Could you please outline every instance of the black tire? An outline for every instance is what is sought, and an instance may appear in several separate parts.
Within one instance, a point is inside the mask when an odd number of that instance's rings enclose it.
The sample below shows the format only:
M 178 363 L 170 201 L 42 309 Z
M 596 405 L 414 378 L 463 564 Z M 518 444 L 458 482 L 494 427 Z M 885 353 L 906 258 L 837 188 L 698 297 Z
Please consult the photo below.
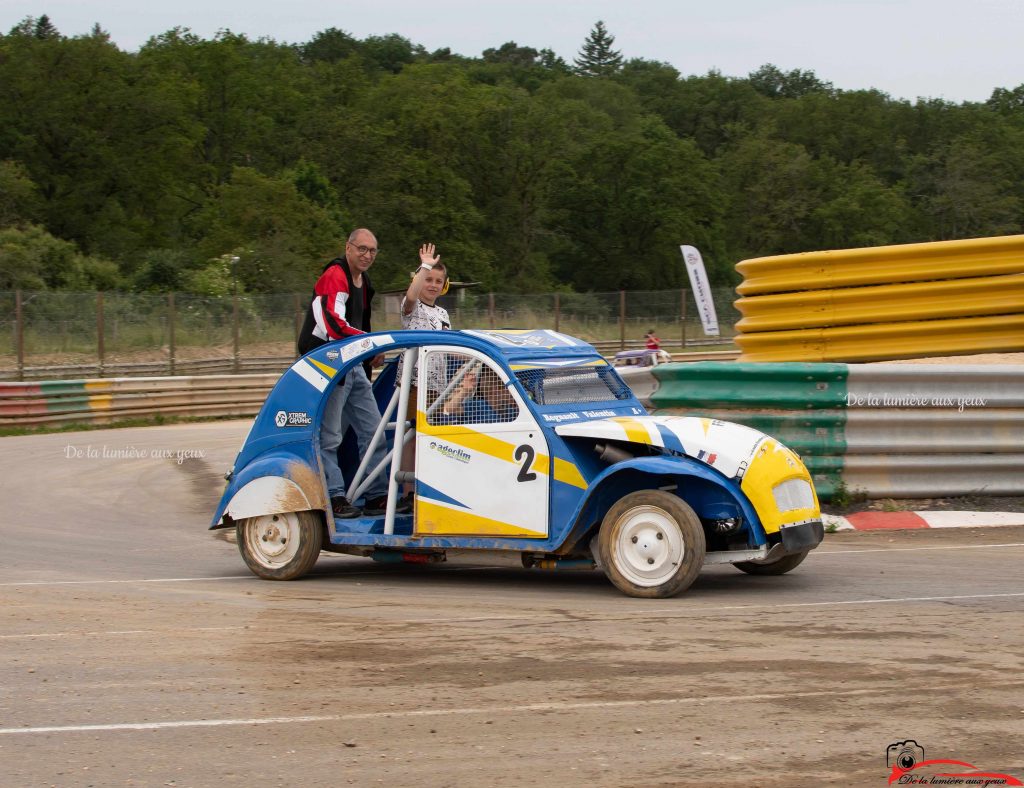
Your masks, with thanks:
M 626 495 L 611 507 L 603 519 L 598 536 L 598 547 L 602 569 L 614 585 L 629 596 L 648 598 L 664 598 L 680 593 L 692 584 L 703 566 L 706 550 L 705 538 L 699 519 L 689 505 L 676 496 L 661 490 L 643 490 Z
M 323 540 L 323 530 L 318 514 L 308 511 L 267 515 L 241 520 L 236 523 L 236 534 L 238 547 L 243 559 L 252 572 L 263 579 L 276 580 L 293 580 L 302 577 L 313 567 L 320 553 Z
M 739 570 L 752 575 L 782 575 L 792 570 L 802 563 L 811 550 L 801 552 L 783 556 L 770 562 L 754 561 L 738 562 L 734 564 Z

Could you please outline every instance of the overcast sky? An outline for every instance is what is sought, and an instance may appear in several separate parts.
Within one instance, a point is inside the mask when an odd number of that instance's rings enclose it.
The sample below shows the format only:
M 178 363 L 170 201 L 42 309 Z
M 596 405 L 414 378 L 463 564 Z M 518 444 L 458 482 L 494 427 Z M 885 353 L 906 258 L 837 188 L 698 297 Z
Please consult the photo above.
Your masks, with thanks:
M 510 41 L 537 49 L 550 48 L 570 63 L 595 21 L 603 19 L 625 58 L 635 57 L 672 63 L 683 75 L 704 74 L 714 68 L 728 76 L 744 76 L 767 62 L 784 69 L 806 69 L 842 89 L 878 88 L 896 98 L 934 97 L 957 102 L 986 100 L 995 87 L 1013 88 L 1024 83 L 1024 0 L 704 0 L 518 0 L 511 2 L 456 0 L 275 0 L 0 0 L 0 28 L 4 33 L 27 16 L 48 15 L 62 35 L 85 35 L 97 21 L 123 50 L 137 50 L 150 36 L 182 26 L 207 39 L 221 29 L 292 43 L 307 42 L 316 32 L 335 26 L 358 38 L 396 32 L 431 51 L 443 47 L 467 56 L 479 56 L 483 50 Z

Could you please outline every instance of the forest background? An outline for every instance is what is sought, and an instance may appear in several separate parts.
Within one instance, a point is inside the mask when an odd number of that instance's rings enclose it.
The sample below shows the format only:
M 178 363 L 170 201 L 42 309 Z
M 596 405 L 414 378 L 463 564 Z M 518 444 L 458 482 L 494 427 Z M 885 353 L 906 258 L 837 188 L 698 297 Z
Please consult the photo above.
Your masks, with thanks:
M 224 32 L 207 41 L 181 27 L 155 36 L 136 52 L 121 51 L 98 26 L 87 36 L 65 37 L 44 17 L 29 18 L 0 38 L 0 289 L 180 292 L 210 295 L 307 292 L 325 261 L 341 253 L 344 236 L 358 225 L 376 230 L 382 251 L 373 272 L 378 288 L 403 288 L 421 242 L 434 241 L 455 277 L 503 293 L 539 293 L 683 288 L 686 279 L 679 243 L 700 247 L 714 284 L 731 285 L 738 260 L 776 253 L 1024 233 L 1024 86 L 996 89 L 987 102 L 956 104 L 936 99 L 898 100 L 876 90 L 837 90 L 808 70 L 781 71 L 769 64 L 741 79 L 715 72 L 687 77 L 663 62 L 622 58 L 609 31 L 598 22 L 571 65 L 551 53 L 507 42 L 472 58 L 426 49 L 396 34 L 356 39 L 338 28 L 326 29 L 300 45 Z

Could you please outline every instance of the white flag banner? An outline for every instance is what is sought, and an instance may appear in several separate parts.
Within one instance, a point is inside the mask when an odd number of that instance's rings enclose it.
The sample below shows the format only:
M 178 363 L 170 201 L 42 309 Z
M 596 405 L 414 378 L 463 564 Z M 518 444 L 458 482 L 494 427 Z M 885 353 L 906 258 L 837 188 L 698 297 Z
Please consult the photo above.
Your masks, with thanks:
M 694 246 L 683 245 L 679 246 L 683 255 L 688 276 L 706 336 L 719 336 L 719 329 L 715 307 L 706 272 L 700 252 Z

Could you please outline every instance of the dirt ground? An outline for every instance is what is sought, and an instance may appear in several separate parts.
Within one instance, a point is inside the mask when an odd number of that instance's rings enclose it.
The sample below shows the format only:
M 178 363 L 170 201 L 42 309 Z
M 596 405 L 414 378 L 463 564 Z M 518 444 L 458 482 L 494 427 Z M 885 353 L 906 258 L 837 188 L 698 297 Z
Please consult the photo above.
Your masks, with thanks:
M 897 499 L 889 498 L 850 501 L 845 507 L 829 503 L 823 504 L 823 509 L 830 514 L 840 515 L 868 511 L 896 512 L 901 511 L 933 511 L 1024 512 L 1024 496 L 982 496 L 973 495 L 942 498 Z
M 955 758 L 1024 779 L 1024 589 L 1020 580 L 1024 527 L 831 533 L 800 567 L 781 577 L 751 577 L 730 566 L 708 566 L 683 595 L 662 601 L 622 596 L 600 572 L 544 572 L 453 564 L 403 565 L 324 555 L 307 578 L 294 582 L 261 581 L 248 573 L 236 547 L 205 530 L 247 425 L 241 421 L 4 438 L 0 459 L 4 568 L 0 581 L 0 782 L 5 786 L 438 786 L 535 786 L 616 788 L 885 786 L 887 745 L 915 739 L 929 758 Z M 75 459 L 66 449 L 88 446 L 145 448 L 149 456 L 137 460 Z M 201 460 L 154 459 L 155 449 L 202 450 Z
M 898 364 L 975 364 L 979 365 L 988 364 L 993 365 L 1024 364 L 1024 353 L 986 353 L 984 354 L 920 358 L 873 362 L 869 363 Z

